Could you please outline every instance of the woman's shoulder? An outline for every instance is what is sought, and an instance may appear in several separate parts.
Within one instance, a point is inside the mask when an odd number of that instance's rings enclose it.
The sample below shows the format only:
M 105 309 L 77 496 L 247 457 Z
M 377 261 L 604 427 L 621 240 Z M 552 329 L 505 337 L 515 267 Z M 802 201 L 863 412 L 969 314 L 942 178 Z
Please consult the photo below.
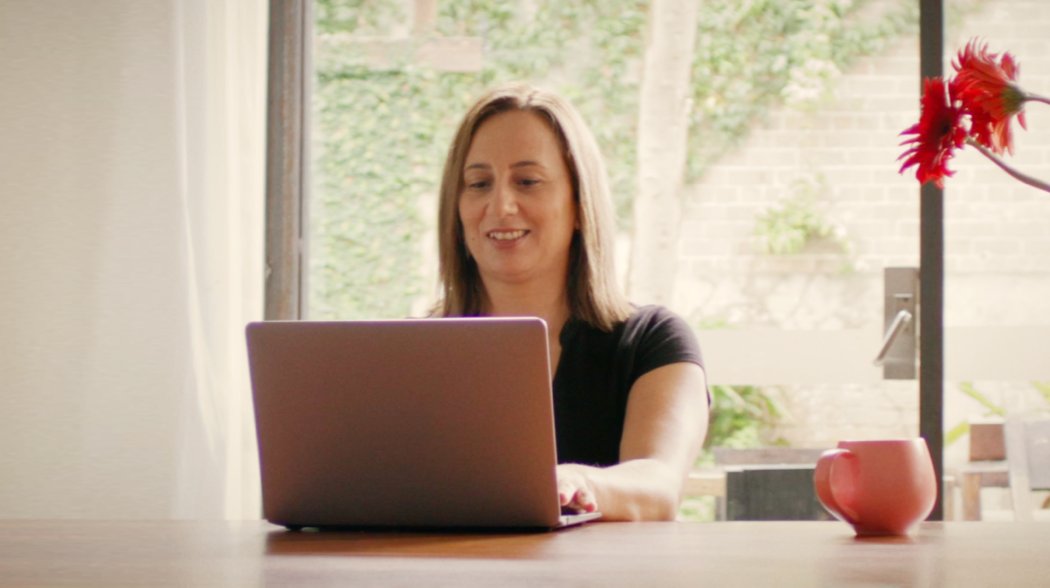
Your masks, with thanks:
M 625 322 L 628 329 L 661 327 L 691 330 L 686 320 L 678 314 L 665 306 L 654 304 L 646 305 L 633 305 L 633 311 L 628 317 Z
M 675 312 L 661 305 L 637 306 L 626 322 L 621 343 L 631 345 L 650 354 L 664 362 L 672 359 L 676 361 L 688 361 L 703 365 L 702 356 L 694 330 L 685 319 Z
M 611 331 L 606 331 L 580 320 L 570 321 L 563 332 L 563 343 L 566 335 L 584 334 L 592 339 L 608 340 L 621 342 L 643 340 L 654 335 L 679 333 L 692 337 L 692 329 L 682 317 L 665 306 L 652 304 L 644 305 L 631 304 L 632 312 L 623 320 L 615 325 Z

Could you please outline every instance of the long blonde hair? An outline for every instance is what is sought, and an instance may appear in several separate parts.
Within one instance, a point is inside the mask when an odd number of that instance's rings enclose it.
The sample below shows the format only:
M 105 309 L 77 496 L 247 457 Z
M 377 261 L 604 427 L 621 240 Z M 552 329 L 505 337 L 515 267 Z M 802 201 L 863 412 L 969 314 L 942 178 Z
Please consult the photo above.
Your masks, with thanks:
M 631 307 L 616 281 L 614 266 L 614 220 L 605 167 L 596 141 L 580 115 L 570 103 L 556 94 L 527 85 L 514 83 L 498 87 L 481 97 L 467 113 L 461 123 L 448 151 L 441 184 L 438 217 L 439 247 L 439 273 L 443 298 L 434 312 L 441 316 L 474 316 L 481 313 L 483 286 L 476 264 L 467 251 L 462 223 L 458 213 L 458 201 L 463 188 L 463 166 L 474 135 L 483 122 L 495 114 L 515 110 L 534 112 L 541 115 L 558 137 L 571 178 L 578 214 L 579 228 L 572 240 L 567 281 L 567 293 L 571 316 L 607 332 L 630 315 Z

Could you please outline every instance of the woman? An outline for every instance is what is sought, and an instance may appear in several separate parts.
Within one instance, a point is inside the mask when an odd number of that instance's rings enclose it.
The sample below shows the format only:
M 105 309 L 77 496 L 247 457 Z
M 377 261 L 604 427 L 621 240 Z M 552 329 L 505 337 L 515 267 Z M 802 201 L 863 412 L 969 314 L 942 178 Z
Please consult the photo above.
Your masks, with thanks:
M 594 138 L 572 106 L 556 95 L 523 84 L 495 88 L 468 111 L 450 147 L 442 181 L 439 210 L 440 272 L 444 297 L 437 313 L 446 316 L 538 316 L 548 323 L 559 466 L 556 473 L 562 506 L 586 512 L 600 510 L 605 520 L 671 520 L 677 512 L 682 484 L 702 444 L 706 432 L 708 411 L 705 377 L 699 349 L 691 330 L 681 319 L 662 307 L 635 307 L 628 303 L 616 283 L 613 268 L 613 218 L 604 165 Z

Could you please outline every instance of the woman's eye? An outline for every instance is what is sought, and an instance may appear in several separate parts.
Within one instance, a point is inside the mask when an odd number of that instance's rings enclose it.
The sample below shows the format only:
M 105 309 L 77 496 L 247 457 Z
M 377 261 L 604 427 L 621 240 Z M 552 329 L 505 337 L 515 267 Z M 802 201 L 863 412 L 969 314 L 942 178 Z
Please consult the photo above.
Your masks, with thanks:
M 541 180 L 529 178 L 524 178 L 519 180 L 519 184 L 526 187 L 530 187 L 539 184 Z
M 466 187 L 472 190 L 478 190 L 486 188 L 488 186 L 488 182 L 484 180 L 474 180 L 476 181 L 467 182 Z

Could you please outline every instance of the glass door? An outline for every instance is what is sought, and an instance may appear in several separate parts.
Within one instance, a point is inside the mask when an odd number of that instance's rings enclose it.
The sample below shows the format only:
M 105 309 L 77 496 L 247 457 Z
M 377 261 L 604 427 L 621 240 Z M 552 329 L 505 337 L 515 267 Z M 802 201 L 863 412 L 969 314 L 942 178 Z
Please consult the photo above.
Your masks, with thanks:
M 1050 239 L 1044 225 L 1050 215 L 1050 194 L 1017 181 L 970 145 L 958 150 L 950 166 L 957 172 L 945 182 L 945 392 L 946 468 L 956 470 L 963 478 L 974 469 L 1005 468 L 1003 463 L 993 463 L 1006 457 L 1000 428 L 997 447 L 991 447 L 982 431 L 995 430 L 1008 419 L 1050 414 Z M 1031 2 L 947 2 L 945 48 L 945 74 L 955 76 L 951 62 L 960 63 L 959 53 L 973 40 L 999 66 L 1008 52 L 1017 67 L 1015 83 L 1025 91 L 1047 97 L 1050 91 L 1050 40 L 1037 23 L 1050 21 L 1050 7 Z M 1027 131 L 1012 117 L 1012 150 L 1002 154 L 1001 160 L 1024 174 L 1050 182 L 1050 105 L 1036 102 L 1024 103 Z M 959 513 L 969 518 L 1014 518 L 1004 475 L 995 481 L 989 477 L 976 506 L 963 494 Z

